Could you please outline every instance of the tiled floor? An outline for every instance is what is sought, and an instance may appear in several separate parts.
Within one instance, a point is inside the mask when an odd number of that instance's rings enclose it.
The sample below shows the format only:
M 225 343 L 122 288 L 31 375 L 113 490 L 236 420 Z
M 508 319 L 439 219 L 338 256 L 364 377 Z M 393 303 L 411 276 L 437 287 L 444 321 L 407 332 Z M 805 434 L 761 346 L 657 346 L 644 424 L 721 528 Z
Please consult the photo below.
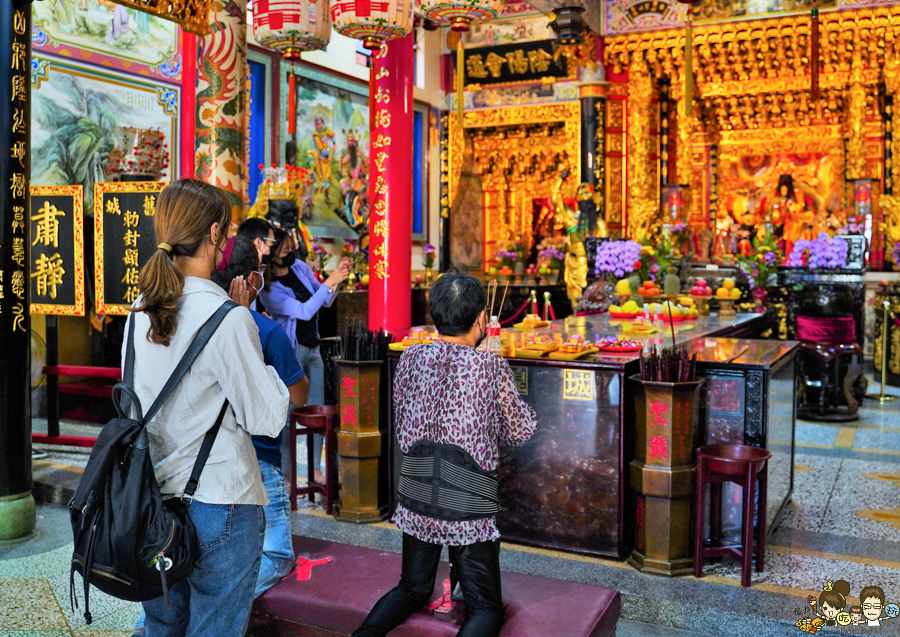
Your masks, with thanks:
M 704 578 L 663 579 L 638 573 L 623 563 L 505 544 L 501 564 L 507 570 L 585 582 L 618 589 L 623 593 L 623 617 L 617 635 L 623 637 L 777 636 L 802 634 L 793 623 L 807 612 L 806 596 L 819 594 L 828 580 L 844 579 L 851 584 L 851 602 L 864 586 L 877 585 L 884 589 L 888 602 L 900 603 L 900 403 L 879 404 L 866 400 L 860 422 L 836 425 L 798 422 L 793 499 L 769 541 L 765 572 L 754 575 L 751 589 L 740 588 L 738 565 L 732 560 L 707 565 Z M 30 543 L 0 549 L 0 637 L 125 635 L 139 612 L 137 606 L 92 593 L 93 626 L 85 627 L 78 610 L 73 613 L 68 606 L 68 561 L 71 549 L 67 514 L 64 507 L 42 506 L 38 537 Z M 295 533 L 399 552 L 401 535 L 391 523 L 359 526 L 335 522 L 316 507 L 296 513 L 292 524 Z M 35 462 L 36 481 L 54 484 L 57 501 L 63 504 L 67 489 L 73 489 L 88 452 L 51 449 L 50 457 Z M 873 635 L 900 635 L 899 617 L 869 629 Z M 85 435 L 90 426 L 70 426 L 68 433 Z M 879 391 L 873 382 L 869 391 Z

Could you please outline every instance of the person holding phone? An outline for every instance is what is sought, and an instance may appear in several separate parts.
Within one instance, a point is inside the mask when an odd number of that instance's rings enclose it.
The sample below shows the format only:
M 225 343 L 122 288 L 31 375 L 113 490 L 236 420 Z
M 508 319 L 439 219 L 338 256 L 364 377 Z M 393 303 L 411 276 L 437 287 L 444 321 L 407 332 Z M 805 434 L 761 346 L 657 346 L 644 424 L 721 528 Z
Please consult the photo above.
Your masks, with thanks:
M 311 268 L 297 258 L 289 234 L 276 228 L 272 260 L 267 272 L 268 281 L 258 295 L 268 313 L 285 331 L 310 383 L 307 406 L 324 404 L 324 366 L 319 349 L 318 312 L 321 308 L 330 306 L 336 297 L 339 287 L 349 276 L 351 265 L 349 258 L 342 260 L 332 274 L 322 284 L 317 280 Z M 322 482 L 321 459 L 324 437 L 316 433 L 314 437 L 315 482 Z M 290 453 L 283 453 L 284 457 L 289 458 Z

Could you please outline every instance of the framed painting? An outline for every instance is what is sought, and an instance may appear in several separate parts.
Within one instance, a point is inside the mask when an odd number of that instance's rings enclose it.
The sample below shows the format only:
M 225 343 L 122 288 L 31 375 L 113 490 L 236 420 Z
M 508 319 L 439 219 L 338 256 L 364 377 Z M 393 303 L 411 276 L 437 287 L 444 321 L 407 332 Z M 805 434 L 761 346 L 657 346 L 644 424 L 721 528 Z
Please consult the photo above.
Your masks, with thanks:
M 35 52 L 42 51 L 114 69 L 154 76 L 173 82 L 180 82 L 182 73 L 181 39 L 182 31 L 176 23 L 105 0 L 49 0 L 32 4 L 32 44 Z
M 116 148 L 118 133 L 129 127 L 157 132 L 163 136 L 170 152 L 169 164 L 159 177 L 160 181 L 170 181 L 173 167 L 178 165 L 179 148 L 177 127 L 180 104 L 180 89 L 172 86 L 49 58 L 34 57 L 32 63 L 32 159 L 31 184 L 37 186 L 81 185 L 83 189 L 85 215 L 93 215 L 94 184 L 113 180 L 108 164 L 111 152 Z
M 296 136 L 288 136 L 285 150 L 287 163 L 308 169 L 311 184 L 302 209 L 303 221 L 315 238 L 356 239 L 367 236 L 368 208 L 367 184 L 369 172 L 369 151 L 370 143 L 368 89 L 366 84 L 304 66 L 297 66 L 296 113 Z M 287 113 L 287 65 L 282 66 L 282 113 Z M 283 129 L 288 130 L 286 120 Z

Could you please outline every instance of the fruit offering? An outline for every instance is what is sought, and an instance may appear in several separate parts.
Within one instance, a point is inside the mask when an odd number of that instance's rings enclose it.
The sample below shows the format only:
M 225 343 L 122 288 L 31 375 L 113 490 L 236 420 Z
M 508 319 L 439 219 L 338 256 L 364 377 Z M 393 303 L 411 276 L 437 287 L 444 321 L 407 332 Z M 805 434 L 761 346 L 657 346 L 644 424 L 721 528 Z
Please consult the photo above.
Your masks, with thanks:
M 514 274 L 513 270 L 507 266 L 503 266 L 503 267 L 496 271 L 498 275 L 506 276 L 510 276 Z
M 616 282 L 616 294 L 623 296 L 630 296 L 632 293 L 631 287 L 629 281 L 626 279 L 622 279 Z
M 637 293 L 644 297 L 653 296 L 660 296 L 660 291 L 656 284 L 652 281 L 647 280 L 642 283 L 640 288 L 638 289 Z
M 557 351 L 560 347 L 559 342 L 554 340 L 550 336 L 544 335 L 539 335 L 530 339 L 525 346 L 525 349 L 547 352 Z
M 586 342 L 584 336 L 576 334 L 569 337 L 562 345 L 559 349 L 560 352 L 566 354 L 579 354 L 593 349 L 592 345 Z
M 705 279 L 697 279 L 695 284 L 690 291 L 692 296 L 703 297 L 707 297 L 712 296 L 713 292 L 711 288 L 708 285 Z
M 641 308 L 634 300 L 629 300 L 621 306 L 613 305 L 609 306 L 609 312 L 613 315 L 619 315 L 634 316 L 641 312 Z
M 441 340 L 440 334 L 437 331 L 433 332 L 429 332 L 424 342 L 440 342 Z

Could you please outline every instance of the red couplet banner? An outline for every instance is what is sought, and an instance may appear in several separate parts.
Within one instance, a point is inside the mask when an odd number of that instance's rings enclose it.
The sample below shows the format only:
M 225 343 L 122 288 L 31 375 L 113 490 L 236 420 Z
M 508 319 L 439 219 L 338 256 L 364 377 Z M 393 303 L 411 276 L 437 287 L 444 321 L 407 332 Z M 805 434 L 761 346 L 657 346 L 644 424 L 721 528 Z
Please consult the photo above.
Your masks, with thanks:
M 413 35 L 386 43 L 374 56 L 374 85 L 369 85 L 373 95 L 371 102 L 375 110 L 371 134 L 370 159 L 369 276 L 369 328 L 375 330 L 383 328 L 391 333 L 408 330 L 411 322 L 411 267 L 413 168 Z

